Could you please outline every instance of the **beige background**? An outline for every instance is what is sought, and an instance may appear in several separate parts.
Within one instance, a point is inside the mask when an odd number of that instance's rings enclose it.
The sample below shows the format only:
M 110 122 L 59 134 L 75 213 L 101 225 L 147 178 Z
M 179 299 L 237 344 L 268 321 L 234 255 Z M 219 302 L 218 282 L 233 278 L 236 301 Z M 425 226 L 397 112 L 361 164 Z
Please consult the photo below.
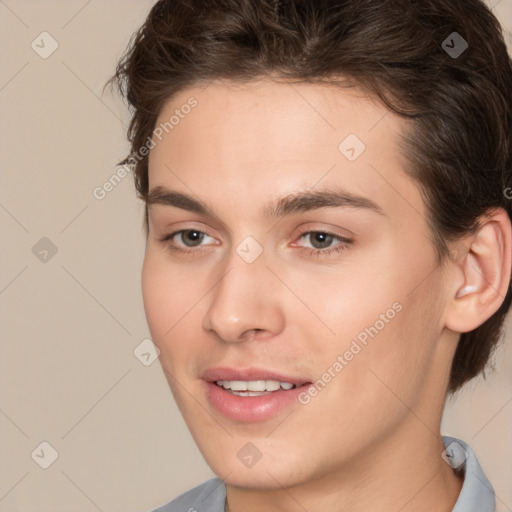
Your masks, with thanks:
M 0 512 L 145 512 L 212 476 L 192 441 L 172 399 L 158 362 L 144 367 L 132 351 L 148 336 L 140 290 L 140 272 L 143 255 L 142 206 L 136 199 L 130 175 L 100 201 L 92 195 L 116 170 L 116 163 L 129 149 L 124 137 L 128 115 L 120 101 L 108 95 L 101 97 L 101 89 L 133 31 L 140 25 L 153 0 L 66 1 L 0 0 L 0 31 L 3 51 L 0 72 L 2 183 L 0 191 L 0 225 L 2 240 L 2 263 L 0 267 L 0 293 L 2 338 L 0 361 Z M 444 420 L 443 433 L 460 437 L 472 445 L 497 492 L 498 511 L 512 511 L 512 336 L 509 328 L 506 342 L 497 355 L 497 371 L 485 381 L 478 379 L 456 399 L 449 402 Z M 499 19 L 512 31 L 512 0 L 492 1 Z M 44 237 L 50 239 L 58 251 L 42 263 L 31 250 Z M 58 49 L 45 60 L 30 45 L 39 41 L 39 52 L 50 50 L 51 42 L 44 30 L 58 42 Z M 45 440 L 59 453 L 55 462 L 46 470 L 37 465 L 49 460 L 50 449 L 38 446 Z

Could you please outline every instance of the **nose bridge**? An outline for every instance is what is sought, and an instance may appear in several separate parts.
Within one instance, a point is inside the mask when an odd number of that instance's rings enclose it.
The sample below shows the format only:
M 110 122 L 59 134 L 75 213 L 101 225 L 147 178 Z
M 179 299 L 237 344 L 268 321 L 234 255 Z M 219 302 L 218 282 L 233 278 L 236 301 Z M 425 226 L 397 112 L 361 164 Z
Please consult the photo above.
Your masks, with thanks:
M 227 342 L 243 341 L 248 331 L 267 331 L 266 336 L 270 333 L 275 334 L 283 328 L 283 315 L 275 295 L 271 294 L 272 286 L 270 280 L 272 275 L 266 267 L 266 259 L 261 251 L 257 250 L 252 240 L 245 240 L 233 249 L 226 266 L 227 270 L 214 288 L 209 305 L 203 320 L 203 327 L 207 330 L 215 331 L 220 338 Z

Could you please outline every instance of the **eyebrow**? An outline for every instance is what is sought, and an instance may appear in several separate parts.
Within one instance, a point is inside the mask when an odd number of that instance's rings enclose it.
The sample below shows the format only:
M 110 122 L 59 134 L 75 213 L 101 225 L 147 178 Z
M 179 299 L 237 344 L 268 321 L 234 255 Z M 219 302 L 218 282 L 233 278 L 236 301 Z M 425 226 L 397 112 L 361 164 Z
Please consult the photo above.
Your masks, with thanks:
M 288 195 L 264 206 L 263 215 L 270 219 L 282 217 L 296 213 L 309 211 L 324 208 L 338 208 L 343 207 L 369 210 L 383 216 L 387 216 L 384 211 L 377 203 L 368 198 L 354 194 L 339 188 L 301 192 Z M 146 198 L 147 205 L 155 204 L 175 207 L 213 218 L 220 219 L 207 204 L 184 193 L 173 191 L 161 186 L 157 186 L 150 191 Z

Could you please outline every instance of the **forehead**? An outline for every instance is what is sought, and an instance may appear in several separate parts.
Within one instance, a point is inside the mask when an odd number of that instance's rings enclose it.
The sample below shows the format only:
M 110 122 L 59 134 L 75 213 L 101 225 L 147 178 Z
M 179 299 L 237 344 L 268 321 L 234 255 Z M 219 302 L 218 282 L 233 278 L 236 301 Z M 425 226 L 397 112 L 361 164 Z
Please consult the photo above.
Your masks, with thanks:
M 265 152 L 258 154 L 258 160 L 271 160 L 277 152 L 292 157 L 287 151 L 297 155 L 318 148 L 319 144 L 337 149 L 339 137 L 350 132 L 375 146 L 381 139 L 380 135 L 370 136 L 373 130 L 390 113 L 385 107 L 373 98 L 356 88 L 344 88 L 315 84 L 277 83 L 268 79 L 243 83 L 216 80 L 200 87 L 190 87 L 182 91 L 165 104 L 160 113 L 156 125 L 162 125 L 181 110 L 190 110 L 186 106 L 192 97 L 198 104 L 188 113 L 180 116 L 179 124 L 173 127 L 169 134 L 177 143 L 183 138 L 192 136 L 198 139 L 207 131 L 209 136 L 200 140 L 202 149 L 225 141 L 222 145 L 223 152 L 231 148 L 233 154 L 239 153 L 237 143 L 244 145 L 244 150 L 266 148 Z M 396 116 L 390 116 L 385 129 L 392 139 L 391 127 L 394 132 L 405 129 Z
M 406 121 L 391 113 L 380 103 L 360 90 L 313 84 L 277 83 L 266 79 L 242 84 L 223 81 L 214 81 L 206 85 L 184 89 L 163 106 L 155 127 L 165 127 L 150 154 L 149 167 L 150 187 L 164 186 L 183 189 L 183 182 L 200 196 L 216 201 L 216 191 L 222 183 L 224 194 L 232 192 L 251 201 L 268 199 L 271 195 L 279 196 L 298 190 L 310 189 L 320 183 L 324 186 L 340 185 L 352 192 L 378 198 L 382 207 L 423 212 L 422 200 L 415 184 L 404 172 L 404 161 L 398 145 L 401 136 L 408 128 Z M 195 103 L 193 109 L 186 106 Z M 172 115 L 174 123 L 169 127 Z

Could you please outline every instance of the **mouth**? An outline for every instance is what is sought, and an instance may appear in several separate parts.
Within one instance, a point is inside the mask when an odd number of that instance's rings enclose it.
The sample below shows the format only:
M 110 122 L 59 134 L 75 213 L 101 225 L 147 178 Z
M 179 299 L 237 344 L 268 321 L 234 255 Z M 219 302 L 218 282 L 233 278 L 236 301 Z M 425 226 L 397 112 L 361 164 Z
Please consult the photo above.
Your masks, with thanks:
M 287 375 L 271 371 L 256 369 L 215 368 L 209 370 L 203 374 L 206 398 L 214 410 L 230 420 L 245 422 L 255 422 L 267 420 L 286 409 L 297 405 L 299 394 L 306 390 L 312 383 L 304 378 Z
M 216 380 L 215 384 L 231 394 L 244 397 L 261 396 L 283 390 L 288 391 L 296 388 L 300 386 L 289 382 L 273 380 L 253 380 L 249 381 L 237 380 Z

